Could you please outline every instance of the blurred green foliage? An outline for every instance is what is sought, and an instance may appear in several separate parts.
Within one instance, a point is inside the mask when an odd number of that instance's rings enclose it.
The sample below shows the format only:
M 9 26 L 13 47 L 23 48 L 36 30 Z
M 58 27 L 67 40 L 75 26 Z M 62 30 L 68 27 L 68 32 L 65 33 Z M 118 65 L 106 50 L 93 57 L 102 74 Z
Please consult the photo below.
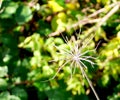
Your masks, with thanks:
M 97 24 L 91 23 L 84 24 L 80 23 L 74 27 L 78 21 L 82 20 L 94 12 L 104 7 L 106 10 L 102 12 L 97 16 L 92 19 L 101 18 L 107 14 L 106 12 L 110 10 L 109 5 L 116 2 L 120 4 L 119 0 L 0 0 L 0 100 L 63 100 L 95 100 L 95 97 L 88 84 L 86 80 L 82 76 L 78 69 L 70 80 L 70 68 L 68 64 L 60 71 L 54 79 L 47 82 L 43 82 L 49 79 L 54 76 L 57 71 L 59 67 L 63 62 L 61 61 L 53 62 L 49 62 L 52 60 L 58 60 L 60 57 L 57 52 L 58 52 L 54 45 L 56 45 L 61 49 L 67 46 L 63 37 L 68 37 L 71 41 L 72 36 L 76 36 L 81 27 L 80 39 L 84 39 L 84 38 L 92 27 L 93 27 Z M 96 64 L 93 69 L 87 62 L 88 69 L 86 72 L 88 76 L 91 80 L 101 100 L 119 100 L 120 98 L 120 42 L 120 11 L 118 11 L 109 17 L 96 31 L 91 33 L 95 34 L 94 38 L 86 48 L 87 49 L 93 49 L 98 45 L 96 54 L 94 54 L 97 58 L 95 61 Z M 82 42 L 89 40 L 89 37 Z M 62 32 L 63 36 L 58 32 Z

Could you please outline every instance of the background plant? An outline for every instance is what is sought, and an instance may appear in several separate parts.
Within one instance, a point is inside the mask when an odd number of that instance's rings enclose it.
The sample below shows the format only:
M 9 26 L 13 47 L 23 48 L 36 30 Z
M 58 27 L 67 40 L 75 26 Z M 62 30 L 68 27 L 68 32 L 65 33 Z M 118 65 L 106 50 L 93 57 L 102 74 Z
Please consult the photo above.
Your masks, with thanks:
M 84 100 L 95 99 L 95 98 L 86 80 L 82 78 L 82 75 L 76 72 L 71 81 L 69 76 L 70 74 L 70 69 L 68 64 L 57 75 L 54 79 L 48 82 L 41 82 L 44 80 L 49 79 L 54 76 L 59 67 L 63 63 L 62 61 L 54 62 L 48 62 L 51 60 L 59 58 L 57 49 L 53 45 L 58 45 L 61 49 L 66 46 L 65 42 L 63 38 L 60 33 L 61 33 L 70 40 L 76 37 L 76 33 L 79 33 L 79 29 L 81 28 L 80 39 L 82 41 L 87 41 L 91 35 L 95 34 L 94 38 L 86 48 L 86 49 L 94 49 L 100 41 L 96 54 L 89 54 L 91 55 L 100 56 L 95 61 L 96 64 L 94 68 L 88 67 L 87 74 L 92 81 L 95 88 L 98 94 L 102 100 L 119 100 L 120 96 L 120 78 L 119 80 L 120 72 L 119 68 L 120 48 L 120 12 L 119 10 L 120 4 L 119 0 L 56 0 L 0 0 L 1 9 L 0 16 L 0 100 L 8 100 L 12 99 L 19 100 L 33 100 L 33 98 L 36 100 L 46 100 L 44 99 L 55 100 L 75 100 L 79 99 Z M 84 44 L 84 42 L 80 42 L 80 46 Z M 86 64 L 88 66 L 92 66 L 87 63 Z

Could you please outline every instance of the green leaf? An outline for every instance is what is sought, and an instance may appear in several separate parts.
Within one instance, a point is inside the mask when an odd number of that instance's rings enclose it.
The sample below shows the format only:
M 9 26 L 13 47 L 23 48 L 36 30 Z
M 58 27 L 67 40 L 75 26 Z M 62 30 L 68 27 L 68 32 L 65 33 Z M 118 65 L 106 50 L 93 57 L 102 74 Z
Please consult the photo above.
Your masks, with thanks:
M 40 35 L 45 36 L 52 32 L 50 28 L 50 25 L 42 20 L 40 20 L 38 21 L 39 27 L 37 31 Z
M 19 6 L 16 12 L 15 17 L 17 23 L 21 25 L 22 24 L 24 24 L 32 19 L 32 12 L 30 8 L 30 7 L 24 5 L 20 5 L 22 6 Z
M 46 91 L 47 96 L 48 94 L 49 100 L 72 100 L 72 96 L 71 98 L 69 92 L 66 92 L 64 89 L 60 88 L 55 88 L 57 89 L 52 89 L 48 91 Z
M 1 18 L 7 18 L 12 17 L 12 16 L 16 11 L 17 7 L 18 9 L 18 4 L 14 2 L 8 1 L 9 0 L 3 2 L 3 11 L 0 15 Z
M 22 100 L 27 100 L 27 96 L 28 98 L 26 91 L 22 88 L 15 87 L 14 89 L 13 87 L 12 94 L 16 96 L 17 96 Z
M 3 66 L 1 67 L 0 65 L 0 77 L 3 77 L 7 75 L 8 71 L 8 70 L 7 66 Z
M 21 100 L 19 97 L 12 95 L 10 95 L 8 100 Z
M 65 7 L 65 0 L 55 0 L 60 6 Z
M 59 13 L 55 16 L 53 18 L 51 22 L 52 29 L 55 31 L 58 31 L 65 30 L 67 18 L 66 14 L 62 12 Z
M 9 92 L 5 91 L 5 92 L 0 93 L 0 100 L 9 100 L 9 94 L 10 96 Z
M 4 93 L 3 91 L 0 95 L 0 100 L 22 100 L 18 97 L 13 95 L 10 95 L 10 93 L 6 91 Z
M 0 79 L 0 90 L 5 90 L 7 88 L 7 84 L 8 85 L 6 80 L 1 78 Z

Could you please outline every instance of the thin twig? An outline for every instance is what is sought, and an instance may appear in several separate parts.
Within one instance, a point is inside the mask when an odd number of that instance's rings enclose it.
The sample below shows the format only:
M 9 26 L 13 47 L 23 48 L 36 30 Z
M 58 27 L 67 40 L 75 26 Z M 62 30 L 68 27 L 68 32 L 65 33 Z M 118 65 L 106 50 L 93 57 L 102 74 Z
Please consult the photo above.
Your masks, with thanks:
M 80 21 L 79 21 L 76 23 L 72 25 L 67 27 L 66 29 L 69 30 L 73 28 L 78 27 L 80 24 L 82 26 L 86 24 L 90 24 L 99 22 L 101 18 L 95 19 L 90 20 L 92 19 L 86 19 L 88 18 L 84 19 Z
M 106 7 L 105 7 L 101 9 L 96 11 L 90 15 L 89 14 L 88 18 L 93 17 L 94 17 L 100 13 L 104 12 L 106 9 Z M 107 6 L 107 8 L 111 8 L 115 6 L 116 4 L 120 3 L 120 2 L 115 2 L 117 3 L 114 3 L 110 5 Z
M 101 19 L 97 26 L 98 27 L 100 27 L 103 23 L 107 21 L 108 18 L 109 20 L 109 16 L 110 17 L 116 12 L 117 12 L 120 6 L 120 5 L 117 4 L 114 8 L 113 6 L 113 9 L 105 16 Z
M 81 40 L 80 45 L 82 45 L 82 42 L 91 35 L 91 33 L 95 31 L 100 27 L 102 26 L 100 25 L 102 25 L 115 13 L 119 10 L 120 4 L 119 2 L 114 8 L 113 6 L 113 10 L 112 8 L 108 13 L 109 14 L 107 14 L 101 19 L 100 19 L 98 23 L 87 31 L 87 35 Z
M 82 20 L 81 20 L 76 23 L 71 25 L 72 26 L 67 26 L 66 29 L 56 31 L 50 34 L 49 36 L 54 36 L 58 35 L 66 30 L 70 30 L 71 29 L 79 26 L 80 24 L 82 26 L 89 23 L 89 24 L 93 23 L 97 23 L 98 25 L 97 26 L 99 27 L 111 16 L 117 11 L 120 5 L 120 2 L 115 2 L 117 3 L 114 3 L 108 6 L 110 8 L 115 7 L 111 10 L 110 11 L 110 12 L 102 18 L 92 19 L 90 18 L 94 17 L 100 13 L 105 11 L 106 9 L 106 7 L 103 8 L 93 13 L 87 17 L 86 17 Z M 96 30 L 96 26 L 92 28 L 89 32 L 90 33 L 94 31 L 92 30 Z

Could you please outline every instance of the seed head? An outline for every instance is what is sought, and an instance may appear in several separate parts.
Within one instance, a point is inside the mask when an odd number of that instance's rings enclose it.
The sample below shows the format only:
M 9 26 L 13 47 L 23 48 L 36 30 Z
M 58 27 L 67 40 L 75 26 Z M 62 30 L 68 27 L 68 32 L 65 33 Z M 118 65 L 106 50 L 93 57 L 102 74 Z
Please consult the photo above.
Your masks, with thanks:
M 58 46 L 55 46 L 55 47 L 59 52 L 60 55 L 64 57 L 59 59 L 60 61 L 63 60 L 64 62 L 58 69 L 56 73 L 51 79 L 47 80 L 48 81 L 54 79 L 56 76 L 64 66 L 68 64 L 70 65 L 71 73 L 71 79 L 76 70 L 76 68 L 80 68 L 80 70 L 84 78 L 86 78 L 89 84 L 95 95 L 97 99 L 98 100 L 99 100 L 99 98 L 95 90 L 92 85 L 92 84 L 87 75 L 85 71 L 85 68 L 86 70 L 88 66 L 86 66 L 85 62 L 89 63 L 93 68 L 94 63 L 95 64 L 92 60 L 96 59 L 96 58 L 92 56 L 88 56 L 87 54 L 91 52 L 93 52 L 97 49 L 89 50 L 84 51 L 86 50 L 84 50 L 92 40 L 93 39 L 93 35 L 85 44 L 84 42 L 82 46 L 78 45 L 80 44 L 80 39 L 78 38 L 71 41 L 70 40 L 69 42 L 67 37 L 66 39 L 63 37 L 65 41 L 67 46 L 67 48 L 62 48 Z

